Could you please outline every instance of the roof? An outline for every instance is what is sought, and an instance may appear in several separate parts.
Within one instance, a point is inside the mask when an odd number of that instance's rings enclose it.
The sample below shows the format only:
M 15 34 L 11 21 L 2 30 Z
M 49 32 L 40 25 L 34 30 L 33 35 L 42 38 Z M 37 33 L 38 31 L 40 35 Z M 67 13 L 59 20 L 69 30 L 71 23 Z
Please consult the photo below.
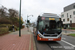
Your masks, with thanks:
M 40 16 L 43 17 L 51 17 L 60 18 L 57 14 L 49 13 L 44 13 Z

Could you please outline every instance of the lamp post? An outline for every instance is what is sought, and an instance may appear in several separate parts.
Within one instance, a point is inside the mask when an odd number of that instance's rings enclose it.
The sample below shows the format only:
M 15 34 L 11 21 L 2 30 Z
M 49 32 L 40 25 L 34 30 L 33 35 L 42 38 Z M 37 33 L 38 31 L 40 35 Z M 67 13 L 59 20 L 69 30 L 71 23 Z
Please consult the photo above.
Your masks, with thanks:
M 20 6 L 19 17 L 19 37 L 21 37 L 21 0 L 20 1 Z

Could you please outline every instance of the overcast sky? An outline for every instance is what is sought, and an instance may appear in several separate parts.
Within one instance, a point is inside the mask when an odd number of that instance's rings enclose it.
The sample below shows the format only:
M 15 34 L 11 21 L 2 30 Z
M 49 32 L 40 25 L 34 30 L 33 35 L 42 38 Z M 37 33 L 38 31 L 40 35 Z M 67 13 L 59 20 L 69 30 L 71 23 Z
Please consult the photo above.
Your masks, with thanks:
M 63 13 L 63 9 L 64 7 L 73 3 L 75 3 L 75 0 L 22 0 L 22 14 L 21 12 L 23 19 L 24 22 L 27 18 L 27 15 L 33 15 L 33 17 L 31 16 L 27 19 L 31 19 L 31 22 L 35 21 L 38 15 L 42 13 L 54 13 L 59 15 L 59 13 L 60 15 L 62 11 Z M 19 4 L 20 0 L 0 0 L 0 5 L 2 5 L 8 8 L 8 9 L 11 8 L 15 9 L 19 11 Z

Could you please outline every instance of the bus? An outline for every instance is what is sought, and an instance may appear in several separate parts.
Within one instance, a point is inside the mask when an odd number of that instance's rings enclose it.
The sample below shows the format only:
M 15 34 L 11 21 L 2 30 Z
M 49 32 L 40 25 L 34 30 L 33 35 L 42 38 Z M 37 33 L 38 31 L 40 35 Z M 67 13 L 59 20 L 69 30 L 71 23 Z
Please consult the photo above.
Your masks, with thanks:
M 37 30 L 33 31 L 35 36 L 37 37 L 37 41 L 60 41 L 62 36 L 61 32 L 62 34 L 62 24 L 63 24 L 60 17 L 58 15 L 50 13 L 45 13 L 43 14 L 38 16 L 37 20 L 36 24 L 37 22 L 36 27 L 35 29 Z

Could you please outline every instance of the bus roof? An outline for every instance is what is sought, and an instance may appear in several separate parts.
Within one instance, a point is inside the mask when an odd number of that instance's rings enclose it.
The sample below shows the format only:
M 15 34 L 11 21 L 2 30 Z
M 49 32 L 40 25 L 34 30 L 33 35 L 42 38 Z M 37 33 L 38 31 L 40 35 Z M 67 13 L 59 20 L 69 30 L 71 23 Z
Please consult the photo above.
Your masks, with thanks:
M 60 18 L 57 14 L 49 13 L 45 13 L 39 16 L 42 17 L 51 17 L 56 18 Z

